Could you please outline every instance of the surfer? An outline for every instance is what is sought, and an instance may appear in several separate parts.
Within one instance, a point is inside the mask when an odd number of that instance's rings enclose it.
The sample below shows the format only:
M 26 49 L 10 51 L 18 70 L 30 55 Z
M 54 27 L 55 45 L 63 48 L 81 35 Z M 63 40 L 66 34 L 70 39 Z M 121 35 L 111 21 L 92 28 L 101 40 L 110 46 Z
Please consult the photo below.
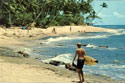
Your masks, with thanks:
M 78 74 L 80 81 L 80 83 L 84 82 L 84 75 L 82 70 L 84 63 L 84 56 L 87 56 L 84 49 L 80 47 L 83 45 L 79 42 L 77 44 L 78 49 L 76 51 L 75 55 L 73 59 L 72 65 L 74 65 L 74 62 L 78 54 L 77 64 L 76 68 L 77 67 Z

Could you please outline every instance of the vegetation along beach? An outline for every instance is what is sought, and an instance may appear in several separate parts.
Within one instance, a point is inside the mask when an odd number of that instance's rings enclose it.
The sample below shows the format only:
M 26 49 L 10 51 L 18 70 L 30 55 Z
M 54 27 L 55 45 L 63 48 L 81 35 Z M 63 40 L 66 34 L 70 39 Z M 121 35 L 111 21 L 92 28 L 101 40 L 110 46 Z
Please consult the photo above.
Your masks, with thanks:
M 111 24 L 113 25 L 104 24 L 100 24 L 95 24 L 104 18 L 100 16 L 103 10 L 103 9 L 108 10 L 111 5 L 107 1 L 105 2 L 100 1 L 99 5 L 98 10 L 95 8 L 94 4 L 98 5 L 97 1 L 91 0 L 0 0 L 0 83 L 125 83 L 125 56 L 124 58 L 125 52 L 125 25 L 117 25 Z M 77 72 L 78 72 L 78 68 L 72 65 L 72 61 L 75 54 L 75 50 L 77 49 L 76 43 L 80 42 L 82 46 L 85 50 L 87 55 L 94 58 L 99 62 L 95 65 L 83 65 L 84 78 L 85 78 L 84 82 L 80 82 Z M 74 61 L 74 64 L 77 64 L 77 61 Z

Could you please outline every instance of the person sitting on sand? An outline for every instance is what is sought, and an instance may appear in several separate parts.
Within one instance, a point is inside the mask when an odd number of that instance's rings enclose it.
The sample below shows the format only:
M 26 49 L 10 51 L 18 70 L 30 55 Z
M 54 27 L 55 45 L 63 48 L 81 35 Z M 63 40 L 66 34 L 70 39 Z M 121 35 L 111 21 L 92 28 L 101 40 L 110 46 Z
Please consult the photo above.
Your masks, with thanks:
M 53 28 L 52 33 L 56 34 L 56 30 L 57 29 Z
M 84 56 L 87 56 L 85 51 L 82 47 L 81 49 L 82 44 L 79 42 L 77 44 L 78 49 L 77 49 L 74 57 L 72 63 L 73 66 L 74 64 L 74 62 L 78 54 L 77 64 L 76 68 L 77 67 L 78 74 L 80 81 L 80 83 L 84 82 L 84 75 L 82 70 L 84 63 Z

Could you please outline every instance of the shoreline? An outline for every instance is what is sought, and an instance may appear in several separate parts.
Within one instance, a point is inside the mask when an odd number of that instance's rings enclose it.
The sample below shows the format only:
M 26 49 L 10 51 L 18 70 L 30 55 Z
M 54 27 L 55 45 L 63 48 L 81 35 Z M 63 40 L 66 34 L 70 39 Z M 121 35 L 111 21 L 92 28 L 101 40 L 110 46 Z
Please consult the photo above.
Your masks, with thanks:
M 78 81 L 78 77 L 76 72 L 72 71 L 70 71 L 66 69 L 56 66 L 55 66 L 48 64 L 41 63 L 39 60 L 28 58 L 17 58 L 15 57 L 13 61 L 13 57 L 0 56 L 0 66 L 5 69 L 1 69 L 0 67 L 1 73 L 0 71 L 1 76 L 0 74 L 1 79 L 0 77 L 0 82 L 8 82 L 6 83 L 13 82 L 37 82 L 41 83 L 45 82 L 64 83 L 77 83 Z M 91 75 L 85 74 L 85 83 L 116 83 L 121 82 L 119 83 L 124 83 L 124 81 L 120 81 L 112 79 L 109 77 L 101 76 Z M 9 68 L 9 69 L 6 68 L 10 67 Z M 48 79 L 49 77 L 49 81 Z M 40 77 L 37 77 L 38 76 Z
M 40 40 L 38 39 L 50 36 L 54 36 L 67 35 L 71 35 L 80 33 L 91 32 L 110 32 L 115 30 L 113 29 L 109 29 L 96 27 L 90 26 L 54 26 L 52 27 L 50 27 L 46 29 L 36 28 L 35 27 L 30 30 L 24 30 L 20 28 L 22 27 L 12 27 L 9 29 L 4 28 L 0 28 L 0 46 L 17 45 L 25 45 L 29 43 L 26 41 L 35 40 Z M 55 29 L 56 33 L 54 32 L 52 32 L 54 27 Z M 70 29 L 71 27 L 71 31 Z
M 64 81 L 65 78 L 65 83 L 76 83 L 77 80 L 78 82 L 78 78 L 77 73 L 75 73 L 71 71 L 47 64 L 41 63 L 41 61 L 35 59 L 27 58 L 8 57 L 1 56 L 0 57 L 0 66 L 5 69 L 8 69 L 10 66 L 10 71 L 12 71 L 13 72 L 12 77 L 11 80 L 8 78 L 10 72 L 9 71 L 7 73 L 3 73 L 2 72 L 4 72 L 6 71 L 4 70 L 1 71 L 2 75 L 3 79 L 1 77 L 0 82 L 7 82 L 13 82 L 14 78 L 16 79 L 15 82 L 24 82 L 24 79 L 26 82 L 30 82 L 28 81 L 30 78 L 31 82 L 37 82 L 34 80 L 39 80 L 42 82 L 46 82 L 47 78 L 51 77 L 51 81 L 49 82 L 54 82 L 58 81 L 59 82 Z M 1 47 L 5 47 L 14 49 L 22 47 L 27 47 L 25 46 L 29 45 L 33 46 L 36 45 L 29 41 L 31 40 L 34 40 L 50 36 L 58 36 L 66 34 L 66 35 L 70 35 L 74 34 L 83 33 L 85 28 L 87 30 L 84 32 L 108 32 L 113 31 L 113 29 L 97 28 L 96 27 L 84 26 L 84 28 L 80 26 L 73 26 L 72 28 L 72 32 L 70 32 L 70 27 L 72 26 L 66 26 L 62 28 L 55 27 L 51 27 L 47 29 L 39 29 L 35 28 L 28 32 L 31 33 L 27 35 L 27 29 L 26 31 L 21 29 L 8 29 L 5 31 L 0 28 L 1 33 L 0 36 L 1 36 L 0 41 L 0 45 Z M 110 78 L 111 77 L 107 77 L 92 75 L 85 75 L 85 83 L 118 83 L 118 81 Z M 54 28 L 61 33 L 59 33 L 57 32 L 56 34 L 52 33 L 52 29 Z M 29 74 L 33 72 L 36 73 L 34 76 L 31 74 Z M 48 73 L 52 73 L 50 74 L 49 74 L 45 75 L 47 73 L 42 72 L 44 71 L 43 70 Z M 45 79 L 40 79 L 45 77 L 43 76 L 46 75 Z M 15 76 L 19 76 L 20 79 L 19 79 Z M 38 78 L 34 78 L 38 76 L 41 76 Z M 44 75 L 41 75 L 40 73 L 43 73 Z M 20 34 L 17 33 L 20 32 Z M 6 65 L 5 67 L 3 66 Z M 14 69 L 15 71 L 12 70 Z M 14 73 L 15 72 L 16 70 L 16 73 Z M 25 77 L 28 76 L 30 77 Z M 18 37 L 19 35 L 19 39 Z M 6 33 L 8 34 L 5 34 Z M 23 70 L 20 70 L 21 69 Z

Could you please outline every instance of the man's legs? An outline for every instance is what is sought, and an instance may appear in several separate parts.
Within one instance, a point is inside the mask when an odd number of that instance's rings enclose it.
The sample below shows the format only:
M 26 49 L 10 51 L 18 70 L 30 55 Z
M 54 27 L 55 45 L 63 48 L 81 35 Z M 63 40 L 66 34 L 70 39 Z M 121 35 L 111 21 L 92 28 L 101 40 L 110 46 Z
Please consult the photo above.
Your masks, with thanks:
M 79 79 L 81 83 L 84 82 L 84 75 L 82 69 L 78 69 L 78 73 Z
M 81 70 L 82 82 L 84 82 L 84 75 L 82 69 Z
M 78 70 L 78 74 L 80 81 L 80 83 L 84 82 L 84 75 L 82 69 L 84 64 L 84 60 L 78 60 L 77 64 Z
M 78 69 L 78 74 L 80 82 L 81 83 L 82 83 L 83 77 L 82 79 L 81 69 Z

